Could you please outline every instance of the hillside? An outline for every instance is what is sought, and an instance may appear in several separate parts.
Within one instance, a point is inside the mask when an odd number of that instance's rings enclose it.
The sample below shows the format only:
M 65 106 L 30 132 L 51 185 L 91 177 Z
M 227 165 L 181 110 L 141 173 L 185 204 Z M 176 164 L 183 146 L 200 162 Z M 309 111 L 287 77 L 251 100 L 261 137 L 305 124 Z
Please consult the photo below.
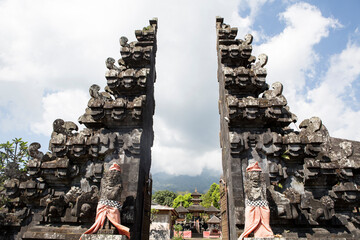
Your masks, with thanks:
M 200 175 L 193 176 L 183 175 L 177 175 L 179 176 L 171 175 L 163 172 L 152 174 L 153 182 L 153 192 L 161 190 L 167 190 L 175 192 L 193 192 L 197 187 L 197 191 L 201 193 L 205 193 L 209 188 L 212 183 L 218 183 L 220 179 L 221 173 L 213 170 L 204 169 Z

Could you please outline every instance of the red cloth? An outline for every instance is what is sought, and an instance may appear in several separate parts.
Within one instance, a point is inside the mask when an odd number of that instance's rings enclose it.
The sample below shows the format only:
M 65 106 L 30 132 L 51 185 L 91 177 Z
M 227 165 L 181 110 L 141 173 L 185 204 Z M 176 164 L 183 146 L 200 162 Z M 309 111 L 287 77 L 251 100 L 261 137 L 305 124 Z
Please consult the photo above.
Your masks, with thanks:
M 120 216 L 120 211 L 115 207 L 111 207 L 107 205 L 104 205 L 99 203 L 97 207 L 97 211 L 95 223 L 83 234 L 89 234 L 96 233 L 102 226 L 103 228 L 105 221 L 107 217 L 111 223 L 116 227 L 120 235 L 126 235 L 129 239 L 130 237 L 130 233 L 128 228 L 120 224 L 121 223 Z
M 109 171 L 113 171 L 113 170 L 121 172 L 121 168 L 120 165 L 116 164 L 118 163 L 113 163 L 111 167 L 110 166 Z
M 259 166 L 259 165 L 257 161 L 254 163 L 249 165 L 246 170 L 247 172 L 250 171 L 262 171 L 262 170 Z
M 273 238 L 274 236 L 270 226 L 270 211 L 269 207 L 265 206 L 260 207 L 250 206 L 246 206 L 245 211 L 245 226 L 244 231 L 241 235 L 238 240 L 242 240 L 243 238 L 248 236 L 251 232 L 254 232 L 254 237 L 257 238 Z

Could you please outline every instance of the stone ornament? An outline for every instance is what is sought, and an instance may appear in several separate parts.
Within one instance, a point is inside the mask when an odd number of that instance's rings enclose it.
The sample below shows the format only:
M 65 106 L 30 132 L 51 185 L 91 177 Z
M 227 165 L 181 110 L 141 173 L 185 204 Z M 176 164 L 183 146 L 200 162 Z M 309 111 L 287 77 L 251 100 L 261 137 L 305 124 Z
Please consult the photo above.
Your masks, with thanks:
M 247 174 L 247 178 L 245 188 L 245 193 L 246 197 L 245 202 L 245 224 L 244 231 L 238 239 L 241 240 L 246 237 L 251 233 L 254 232 L 254 238 L 273 238 L 274 235 L 271 229 L 270 224 L 270 211 L 267 200 L 266 195 L 266 188 L 265 183 L 261 175 L 262 171 L 257 161 L 249 165 L 246 170 Z
M 101 182 L 101 190 L 100 200 L 98 204 L 95 222 L 84 234 L 91 234 L 95 233 L 104 226 L 107 219 L 114 225 L 120 235 L 126 235 L 130 240 L 130 235 L 129 228 L 122 225 L 121 226 L 120 213 L 122 205 L 119 201 L 121 196 L 122 187 L 121 180 L 121 168 L 117 163 L 113 163 L 107 172 L 105 172 L 104 176 Z

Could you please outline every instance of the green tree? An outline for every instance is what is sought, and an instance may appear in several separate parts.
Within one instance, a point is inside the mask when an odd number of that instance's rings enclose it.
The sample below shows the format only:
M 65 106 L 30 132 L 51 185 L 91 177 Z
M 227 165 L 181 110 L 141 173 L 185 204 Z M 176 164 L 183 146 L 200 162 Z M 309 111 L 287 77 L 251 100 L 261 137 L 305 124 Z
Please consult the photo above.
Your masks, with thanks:
M 185 217 L 187 222 L 191 221 L 193 219 L 194 215 L 191 213 L 187 213 Z
M 173 192 L 168 190 L 162 190 L 155 192 L 155 193 L 152 197 L 153 200 L 157 203 L 161 205 L 170 206 L 172 206 L 172 204 L 174 200 L 177 196 L 176 193 Z
M 217 183 L 216 186 L 216 187 L 212 193 L 211 198 L 212 198 L 212 202 L 213 206 L 219 209 L 220 207 L 219 203 L 220 199 L 220 187 Z
M 191 193 L 189 193 L 182 195 L 178 195 L 174 200 L 172 206 L 174 208 L 176 208 L 182 205 L 185 209 L 186 208 L 192 205 L 191 200 L 192 196 L 191 198 Z
M 175 224 L 174 227 L 175 232 L 177 233 L 176 236 L 175 236 L 171 239 L 176 240 L 180 240 L 184 239 L 183 236 L 183 234 L 179 232 L 183 230 L 182 226 L 179 224 Z
M 207 208 L 211 206 L 212 205 L 217 208 L 219 208 L 219 203 L 218 203 L 220 199 L 220 188 L 218 184 L 214 183 L 213 183 L 207 192 L 201 196 L 201 198 L 203 201 L 201 203 L 202 206 Z
M 8 141 L 5 143 L 0 144 L 0 185 L 2 185 L 6 179 L 13 177 L 11 176 L 16 176 L 23 175 L 26 170 L 26 164 L 29 160 L 28 147 L 27 142 L 25 142 L 20 138 L 14 138 L 11 143 Z
M 155 220 L 157 216 L 155 215 L 158 214 L 159 210 L 151 208 L 150 222 L 156 221 Z

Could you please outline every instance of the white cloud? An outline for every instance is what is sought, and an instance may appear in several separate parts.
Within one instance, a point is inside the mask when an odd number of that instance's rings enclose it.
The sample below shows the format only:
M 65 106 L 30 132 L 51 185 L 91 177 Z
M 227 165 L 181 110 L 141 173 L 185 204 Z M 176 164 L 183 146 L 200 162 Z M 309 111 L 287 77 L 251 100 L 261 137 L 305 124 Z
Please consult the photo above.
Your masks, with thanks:
M 319 54 L 315 49 L 316 45 L 320 43 L 322 39 L 327 38 L 331 29 L 341 28 L 342 26 L 337 19 L 329 17 L 324 17 L 319 9 L 307 3 L 297 3 L 292 5 L 284 12 L 279 15 L 280 19 L 285 22 L 286 26 L 284 30 L 279 34 L 271 38 L 265 43 L 259 46 L 254 47 L 254 53 L 257 55 L 264 52 L 269 56 L 269 63 L 267 64 L 268 74 L 267 80 L 270 84 L 276 81 L 282 82 L 284 86 L 284 94 L 287 99 L 292 112 L 298 116 L 300 122 L 305 119 L 314 116 L 319 116 L 328 128 L 331 136 L 356 140 L 360 140 L 358 128 L 354 120 L 360 117 L 360 111 L 352 110 L 343 97 L 355 94 L 351 92 L 351 87 L 354 82 L 359 79 L 360 71 L 360 54 L 358 46 L 349 42 L 346 47 L 341 53 L 333 55 L 330 59 L 325 59 L 321 58 L 321 61 L 328 61 L 328 68 L 325 75 L 321 77 L 319 72 L 316 72 L 316 65 L 319 64 L 320 58 Z M 312 78 L 317 79 L 317 83 L 311 89 L 306 81 Z
M 269 57 L 269 61 L 266 67 L 268 70 L 267 83 L 272 83 L 278 81 L 284 84 L 284 95 L 287 99 L 292 112 L 297 114 L 303 107 L 298 100 L 304 98 L 303 93 L 306 86 L 306 79 L 317 74 L 314 66 L 318 63 L 319 57 L 314 48 L 320 41 L 328 36 L 331 29 L 342 27 L 337 19 L 324 17 L 318 8 L 307 3 L 297 3 L 292 5 L 279 15 L 280 20 L 284 21 L 286 25 L 283 31 L 279 34 L 271 38 L 266 42 L 259 46 L 254 46 L 254 54 L 266 53 Z
M 248 15 L 244 16 L 240 11 L 241 15 L 236 11 L 233 12 L 231 17 L 230 19 L 226 19 L 226 22 L 233 26 L 238 28 L 238 34 L 237 38 L 239 38 L 243 39 L 243 38 L 246 34 L 251 33 L 256 41 L 262 40 L 268 37 L 261 32 L 260 30 L 260 32 L 253 29 L 253 25 L 258 15 L 261 11 L 261 8 L 267 3 L 271 3 L 275 1 L 273 0 L 246 0 L 239 3 L 239 10 L 244 11 L 249 10 L 249 11 Z
M 68 121 L 72 121 L 79 126 L 77 120 L 85 111 L 89 97 L 85 91 L 79 90 L 66 90 L 60 92 L 49 94 L 44 97 L 42 101 L 44 112 L 43 110 L 42 118 L 39 122 L 35 122 L 31 124 L 31 128 L 33 132 L 46 135 L 50 135 L 52 131 L 52 124 L 55 120 L 59 118 Z
M 202 152 L 198 152 L 193 149 L 186 149 L 174 146 L 174 147 L 165 146 L 160 144 L 156 139 L 154 145 L 152 152 L 152 158 L 157 160 L 152 162 L 151 171 L 154 173 L 164 171 L 169 174 L 176 175 L 192 175 L 192 176 L 201 174 L 201 173 L 204 168 L 213 170 L 217 170 L 221 169 L 221 149 L 215 149 L 210 151 Z
M 303 117 L 306 115 L 310 116 L 315 115 L 320 117 L 325 125 L 330 131 L 330 135 L 334 137 L 345 138 L 353 140 L 360 140 L 360 130 L 357 125 L 357 121 L 360 117 L 360 111 L 353 110 L 345 99 L 348 95 L 353 95 L 352 91 L 354 90 L 352 87 L 355 82 L 360 80 L 360 46 L 353 44 L 349 42 L 346 47 L 341 53 L 333 55 L 329 61 L 330 66 L 322 80 L 320 85 L 308 92 L 308 94 L 299 103 L 302 107 L 299 111 L 299 115 Z
M 0 54 L 0 101 L 7 118 L 1 118 L 1 124 L 9 129 L 21 127 L 47 136 L 51 135 L 51 124 L 57 118 L 75 121 L 84 112 L 88 98 L 86 91 L 94 83 L 104 87 L 107 82 L 104 77 L 105 67 L 104 61 L 108 56 L 120 58 L 118 38 L 124 35 L 131 41 L 135 40 L 134 30 L 143 28 L 153 16 L 159 18 L 157 65 L 157 82 L 155 87 L 156 107 L 156 115 L 161 121 L 155 121 L 155 136 L 162 150 L 177 144 L 182 152 L 193 152 L 192 159 L 200 159 L 208 153 L 218 149 L 218 113 L 217 109 L 218 85 L 216 80 L 215 17 L 221 15 L 230 23 L 236 14 L 240 0 L 222 1 L 159 1 L 133 1 L 129 2 L 110 0 L 101 2 L 80 0 L 68 1 L 53 0 L 55 1 L 35 0 L 30 3 L 23 0 L 2 0 L 0 4 Z M 167 156 L 159 155 L 152 160 L 159 170 L 164 170 Z M 76 94 L 80 97 L 76 104 L 70 102 L 71 94 Z M 221 157 L 210 159 L 208 165 L 221 162 Z M 169 134 L 180 133 L 176 138 Z M 2 133 L 3 138 L 12 138 Z M 27 121 L 20 117 L 27 116 Z M 180 163 L 186 160 L 178 159 Z
M 51 124 L 57 117 L 77 122 L 77 118 L 84 113 L 88 98 L 87 89 L 94 83 L 104 87 L 106 83 L 104 76 L 105 68 L 104 60 L 108 57 L 120 58 L 118 38 L 124 35 L 131 41 L 135 40 L 134 31 L 148 25 L 147 21 L 153 17 L 159 17 L 157 63 L 157 81 L 155 85 L 156 108 L 154 122 L 155 138 L 152 171 L 164 171 L 181 174 L 187 173 L 194 174 L 199 173 L 205 167 L 221 170 L 221 158 L 218 135 L 219 130 L 217 69 L 215 16 L 223 16 L 226 22 L 239 29 L 238 37 L 242 38 L 246 33 L 251 32 L 255 38 L 264 38 L 263 34 L 252 29 L 253 22 L 265 4 L 273 1 L 261 0 L 172 1 L 160 0 L 149 1 L 137 0 L 127 2 L 114 0 L 100 2 L 80 0 L 69 1 L 57 0 L 35 0 L 30 2 L 23 0 L 1 0 L 0 5 L 0 82 L 1 137 L 11 139 L 9 133 L 13 128 L 28 130 L 48 136 L 51 134 Z M 272 38 L 266 44 L 253 48 L 259 53 L 264 52 L 269 55 L 268 82 L 280 81 L 284 83 L 285 95 L 293 112 L 301 114 L 301 104 L 309 104 L 304 101 L 296 101 L 300 98 L 305 99 L 301 92 L 304 88 L 307 74 L 314 73 L 314 66 L 319 58 L 313 47 L 328 35 L 330 30 L 340 26 L 336 19 L 324 17 L 318 9 L 308 4 L 300 3 L 288 8 L 280 17 L 287 25 L 282 33 Z M 239 16 L 238 9 L 244 6 L 250 10 L 248 16 Z M 71 100 L 74 94 L 78 97 L 74 104 Z
M 296 99 L 296 93 L 304 89 L 307 73 L 315 71 L 313 66 L 318 62 L 318 56 L 314 49 L 315 45 L 319 43 L 321 39 L 327 37 L 330 29 L 339 27 L 340 25 L 336 19 L 324 17 L 316 7 L 306 3 L 298 3 L 291 6 L 284 12 L 280 14 L 280 19 L 284 21 L 286 25 L 285 29 L 279 34 L 271 38 L 265 43 L 259 46 L 254 46 L 254 52 L 257 56 L 261 53 L 266 53 L 269 57 L 269 61 L 267 65 L 268 72 L 267 81 L 272 82 L 280 81 L 285 85 L 284 89 L 290 103 L 294 103 Z

